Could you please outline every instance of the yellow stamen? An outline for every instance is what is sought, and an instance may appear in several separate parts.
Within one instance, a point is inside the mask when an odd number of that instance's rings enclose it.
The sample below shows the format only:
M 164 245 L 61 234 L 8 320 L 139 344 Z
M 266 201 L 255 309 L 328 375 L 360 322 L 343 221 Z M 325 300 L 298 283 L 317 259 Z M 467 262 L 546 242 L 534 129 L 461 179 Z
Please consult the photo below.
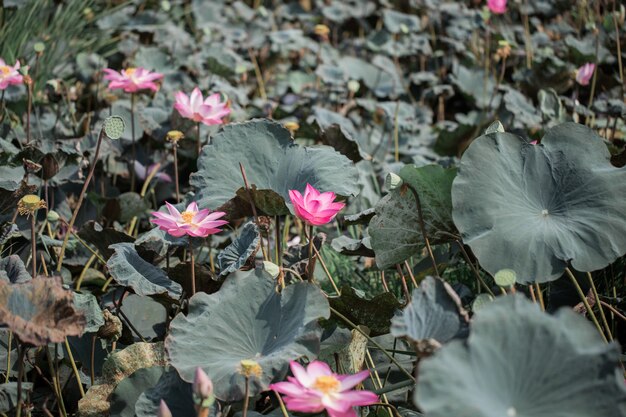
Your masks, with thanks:
M 137 69 L 132 67 L 124 70 L 125 75 L 132 77 L 134 73 L 135 73 Z
M 11 71 L 11 69 L 7 66 L 0 66 L 0 72 L 4 75 L 8 75 Z
M 326 375 L 322 376 L 318 376 L 314 383 L 313 387 L 318 390 L 325 394 L 333 393 L 339 391 L 341 384 L 339 380 L 335 377 L 331 375 Z
M 193 212 L 185 211 L 181 213 L 181 217 L 184 223 L 188 224 L 192 224 L 193 219 L 195 215 L 195 213 Z

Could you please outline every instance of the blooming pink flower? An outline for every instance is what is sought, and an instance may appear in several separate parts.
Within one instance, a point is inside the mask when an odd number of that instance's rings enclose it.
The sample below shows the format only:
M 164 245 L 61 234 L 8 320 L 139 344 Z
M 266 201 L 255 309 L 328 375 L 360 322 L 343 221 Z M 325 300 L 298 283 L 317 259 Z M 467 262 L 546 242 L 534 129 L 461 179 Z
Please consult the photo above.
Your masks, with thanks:
M 507 0 L 487 0 L 487 5 L 490 11 L 495 14 L 503 14 L 506 12 Z
M 20 64 L 19 60 L 12 66 L 7 65 L 4 60 L 0 58 L 0 90 L 4 90 L 10 85 L 15 85 L 23 83 L 23 77 L 18 71 L 20 68 Z
M 155 81 L 159 80 L 163 78 L 163 74 L 155 72 L 151 72 L 141 67 L 135 68 L 128 68 L 119 72 L 108 68 L 104 69 L 105 74 L 104 79 L 110 81 L 108 88 L 112 90 L 115 89 L 122 89 L 128 93 L 134 93 L 145 89 L 149 89 L 154 91 L 158 91 L 159 87 Z
M 221 97 L 219 93 L 213 94 L 204 99 L 199 88 L 196 87 L 188 97 L 183 91 L 177 92 L 175 96 L 176 100 L 174 106 L 181 116 L 192 120 L 196 122 L 201 122 L 206 125 L 214 125 L 221 124 L 224 117 L 228 115 L 231 111 L 226 102 L 221 102 Z
M 328 223 L 334 219 L 338 212 L 345 207 L 345 203 L 334 202 L 336 195 L 332 192 L 327 192 L 321 193 L 308 183 L 305 190 L 304 197 L 298 190 L 289 190 L 289 195 L 297 216 L 310 225 L 322 225 Z
M 281 382 L 269 385 L 271 389 L 286 395 L 284 399 L 286 405 L 289 410 L 308 413 L 318 413 L 326 409 L 330 417 L 357 417 L 352 406 L 364 406 L 378 402 L 378 396 L 372 392 L 361 390 L 353 390 L 351 389 L 369 377 L 369 371 L 366 370 L 353 375 L 341 375 L 333 373 L 326 363 L 318 361 L 311 362 L 306 369 L 295 361 L 291 361 L 290 366 L 294 377 L 288 377 L 288 382 Z
M 190 203 L 185 210 L 181 213 L 172 205 L 166 202 L 166 206 L 169 213 L 157 212 L 152 213 L 156 219 L 151 219 L 151 222 L 159 226 L 160 229 L 175 237 L 179 237 L 186 235 L 197 237 L 205 237 L 209 235 L 221 232 L 220 227 L 228 223 L 226 220 L 217 220 L 227 214 L 223 212 L 212 212 L 208 209 L 199 210 L 196 202 Z
M 576 82 L 583 86 L 587 86 L 591 79 L 595 70 L 595 63 L 587 63 L 577 69 L 576 76 Z
M 152 173 L 157 164 L 151 164 L 147 167 L 140 163 L 139 161 L 135 160 L 134 163 L 134 170 L 136 175 L 139 179 L 144 180 Z M 164 182 L 170 183 L 172 180 L 171 176 L 163 172 L 159 172 L 154 176 L 158 179 Z

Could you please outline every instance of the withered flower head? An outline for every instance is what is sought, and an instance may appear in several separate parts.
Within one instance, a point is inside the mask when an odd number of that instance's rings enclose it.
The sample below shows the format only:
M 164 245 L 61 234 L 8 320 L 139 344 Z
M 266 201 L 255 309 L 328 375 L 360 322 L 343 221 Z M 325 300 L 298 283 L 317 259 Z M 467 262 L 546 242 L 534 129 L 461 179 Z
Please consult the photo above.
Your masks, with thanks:
M 46 208 L 46 202 L 42 200 L 37 196 L 33 194 L 28 194 L 21 198 L 18 204 L 18 211 L 20 215 L 24 215 L 29 216 L 34 214 L 38 210 L 42 208 Z

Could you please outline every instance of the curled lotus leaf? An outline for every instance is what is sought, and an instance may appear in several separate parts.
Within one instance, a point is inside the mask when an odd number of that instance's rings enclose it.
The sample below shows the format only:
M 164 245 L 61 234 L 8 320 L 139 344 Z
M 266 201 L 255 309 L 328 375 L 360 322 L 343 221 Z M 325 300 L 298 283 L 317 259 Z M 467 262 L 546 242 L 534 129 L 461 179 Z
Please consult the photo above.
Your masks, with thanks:
M 212 138 L 212 143 L 204 147 L 198 159 L 198 171 L 191 175 L 190 183 L 198 192 L 198 206 L 216 209 L 236 198 L 238 191 L 244 186 L 239 164 L 243 164 L 250 187 L 256 190 L 253 197 L 258 209 L 269 215 L 279 215 L 290 214 L 285 203 L 290 201 L 288 191 L 294 189 L 303 192 L 307 183 L 322 191 L 332 191 L 341 196 L 356 196 L 358 192 L 358 171 L 352 162 L 329 146 L 300 146 L 293 141 L 290 132 L 280 124 L 269 120 L 258 119 L 242 123 L 234 123 L 226 126 Z
M 423 347 L 429 350 L 428 345 L 435 348 L 466 332 L 469 320 L 469 316 L 463 308 L 459 297 L 449 284 L 439 278 L 427 276 L 413 292 L 411 301 L 403 311 L 392 319 L 391 333 L 395 337 L 407 337 L 416 343 L 417 347 Z
M 224 276 L 237 270 L 243 267 L 256 252 L 259 246 L 260 238 L 259 230 L 257 226 L 254 222 L 247 222 L 242 228 L 241 234 L 228 246 L 218 255 L 218 263 L 220 270 L 220 275 Z
M 501 417 L 505 416 L 528 417 L 626 417 L 626 388 L 619 364 L 620 353 L 616 343 L 605 343 L 592 325 L 570 309 L 561 309 L 554 316 L 543 312 L 536 305 L 521 295 L 501 297 L 483 307 L 472 319 L 471 331 L 468 339 L 451 341 L 429 357 L 420 362 L 415 401 L 428 417 Z
M 31 344 L 35 346 L 44 346 L 50 343 L 59 343 L 64 341 L 66 336 L 78 336 L 82 334 L 85 326 L 85 316 L 77 311 L 74 305 L 72 292 L 64 289 L 60 281 L 55 278 L 37 277 L 25 283 L 12 284 L 0 279 L 0 325 L 9 328 L 22 342 Z
M 21 283 L 28 282 L 31 278 L 31 277 L 26 268 L 26 267 L 21 259 L 18 255 L 10 255 L 0 260 L 0 279 L 13 284 L 17 283 Z
M 610 153 L 601 138 L 589 128 L 573 123 L 565 123 L 548 130 L 539 145 L 533 145 L 514 135 L 507 133 L 493 133 L 479 137 L 471 144 L 462 157 L 459 172 L 452 187 L 453 219 L 466 244 L 470 246 L 483 268 L 493 275 L 503 269 L 512 269 L 516 274 L 518 283 L 545 282 L 560 278 L 569 262 L 577 271 L 593 271 L 605 267 L 626 252 L 626 186 L 626 169 L 613 167 L 610 163 Z
M 313 360 L 319 352 L 322 331 L 317 319 L 330 317 L 328 302 L 318 287 L 310 283 L 302 282 L 287 286 L 281 293 L 276 292 L 275 282 L 264 270 L 258 269 L 243 272 L 239 271 L 229 275 L 220 290 L 214 294 L 196 293 L 190 300 L 188 315 L 178 314 L 171 322 L 170 333 L 165 342 L 167 353 L 171 364 L 185 381 L 192 383 L 196 367 L 201 367 L 213 381 L 216 398 L 225 401 L 238 401 L 244 397 L 245 379 L 241 372 L 241 360 L 251 360 L 257 363 L 263 372 L 250 378 L 250 396 L 268 389 L 269 384 L 282 379 L 288 371 L 289 362 L 303 356 Z

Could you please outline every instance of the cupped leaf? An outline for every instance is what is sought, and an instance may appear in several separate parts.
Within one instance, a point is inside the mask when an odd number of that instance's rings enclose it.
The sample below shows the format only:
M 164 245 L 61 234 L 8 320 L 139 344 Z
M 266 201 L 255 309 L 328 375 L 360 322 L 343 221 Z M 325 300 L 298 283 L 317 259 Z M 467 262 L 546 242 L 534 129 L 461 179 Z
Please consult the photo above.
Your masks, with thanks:
M 469 319 L 467 312 L 462 307 L 460 298 L 448 283 L 439 278 L 429 276 L 423 280 L 418 288 L 413 291 L 411 302 L 403 311 L 392 319 L 391 334 L 395 337 L 407 337 L 415 343 L 419 351 L 430 351 L 458 336 L 466 330 Z
M 142 393 L 137 400 L 135 404 L 135 412 L 137 417 L 152 417 L 158 414 L 159 405 L 161 400 L 165 401 L 173 416 L 182 417 L 196 417 L 191 384 L 182 380 L 175 369 L 170 369 L 161 376 L 157 383 Z
M 505 416 L 528 417 L 553 417 L 557 416 L 580 417 L 613 417 L 626 416 L 626 390 L 619 366 L 619 349 L 615 343 L 604 344 L 593 325 L 569 309 L 562 309 L 553 316 L 546 314 L 524 296 L 504 296 L 483 307 L 474 317 L 469 338 L 465 341 L 453 341 L 420 363 L 415 401 L 428 417 L 500 417 Z
M 452 189 L 454 223 L 462 233 L 464 242 L 470 246 L 483 268 L 493 275 L 503 269 L 511 269 L 517 274 L 517 283 L 546 282 L 560 278 L 569 261 L 574 269 L 581 271 L 593 271 L 604 267 L 626 252 L 626 200 L 626 170 L 613 167 L 610 163 L 610 154 L 601 138 L 588 127 L 572 123 L 565 123 L 548 130 L 539 145 L 532 145 L 518 137 L 507 133 L 496 133 L 480 137 L 471 144 L 461 159 L 460 170 Z
M 239 166 L 240 162 L 245 170 L 250 186 L 256 188 L 254 200 L 258 208 L 269 215 L 283 215 L 289 213 L 284 201 L 289 202 L 288 190 L 295 189 L 303 192 L 307 183 L 322 191 L 332 191 L 342 196 L 355 196 L 358 192 L 357 182 L 359 173 L 349 159 L 327 146 L 304 147 L 294 143 L 288 130 L 276 122 L 258 119 L 247 122 L 227 125 L 212 138 L 212 144 L 205 146 L 198 160 L 198 172 L 191 175 L 190 182 L 198 191 L 198 205 L 214 209 L 223 205 L 236 197 L 237 193 L 243 186 L 243 181 Z M 273 198 L 266 200 L 269 193 Z
M 0 280 L 0 326 L 8 327 L 22 342 L 29 343 L 36 346 L 44 346 L 50 343 L 59 343 L 64 341 L 66 336 L 77 336 L 83 333 L 85 325 L 85 317 L 74 308 L 72 292 L 64 289 L 60 280 L 52 277 L 39 277 L 22 284 L 10 284 L 4 280 Z
M 240 372 L 241 360 L 252 360 L 258 363 L 262 369 L 262 375 L 250 379 L 250 396 L 267 389 L 271 382 L 279 380 L 286 374 L 289 362 L 303 356 L 313 359 L 319 352 L 321 329 L 317 322 L 321 318 L 327 318 L 329 314 L 328 303 L 318 287 L 308 283 L 299 283 L 287 286 L 280 294 L 276 292 L 275 283 L 265 271 L 258 269 L 231 274 L 217 293 L 212 294 L 198 293 L 190 299 L 189 312 L 187 316 L 180 314 L 171 321 L 170 333 L 165 342 L 170 361 L 185 381 L 192 382 L 196 367 L 201 367 L 213 381 L 217 398 L 226 401 L 242 400 L 245 389 L 245 378 Z
M 109 246 L 115 252 L 107 262 L 107 266 L 112 277 L 120 284 L 132 288 L 136 294 L 145 296 L 161 294 L 165 294 L 174 299 L 180 298 L 182 294 L 182 287 L 177 283 L 173 281 L 159 268 L 141 258 L 131 243 L 120 243 Z
M 18 283 L 23 283 L 31 280 L 31 277 L 26 268 L 21 258 L 17 255 L 10 255 L 0 260 L 0 279 L 13 284 Z
M 102 255 L 107 259 L 113 255 L 113 251 L 110 247 L 110 245 L 121 243 L 128 243 L 133 242 L 134 239 L 126 233 L 110 228 L 106 228 L 94 221 L 89 221 L 83 225 L 78 233 L 78 237 L 95 246 Z
M 136 417 L 135 404 L 138 400 L 143 392 L 156 385 L 164 372 L 164 367 L 158 366 L 147 368 L 141 368 L 128 377 L 120 381 L 111 395 L 110 400 L 111 405 L 109 415 L 112 417 Z
M 386 268 L 402 262 L 419 253 L 423 249 L 425 244 L 420 225 L 416 199 L 409 186 L 413 188 L 419 196 L 426 233 L 431 243 L 440 243 L 450 240 L 450 234 L 456 233 L 452 218 L 451 187 L 456 174 L 456 169 L 446 169 L 437 165 L 430 165 L 417 168 L 413 165 L 407 165 L 401 169 L 399 174 L 404 184 L 400 187 L 392 191 L 378 202 L 375 208 L 377 214 L 372 219 L 369 226 L 372 247 L 376 255 L 376 263 L 381 268 Z
M 220 275 L 223 276 L 236 271 L 245 265 L 249 259 L 258 249 L 260 238 L 259 230 L 257 226 L 254 222 L 247 222 L 242 228 L 241 234 L 227 247 L 218 255 L 218 263 L 220 270 Z

